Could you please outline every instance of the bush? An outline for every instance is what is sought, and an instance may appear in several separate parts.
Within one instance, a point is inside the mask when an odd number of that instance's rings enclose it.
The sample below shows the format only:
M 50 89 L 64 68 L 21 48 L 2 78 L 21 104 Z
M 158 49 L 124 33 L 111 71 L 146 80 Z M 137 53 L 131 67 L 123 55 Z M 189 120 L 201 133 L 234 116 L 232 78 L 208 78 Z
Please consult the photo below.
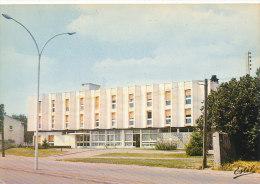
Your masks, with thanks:
M 168 141 L 160 141 L 155 145 L 155 149 L 158 150 L 176 150 L 177 149 L 177 145 L 175 143 Z
M 50 145 L 49 144 L 46 138 L 42 141 L 42 147 L 45 149 L 49 148 Z
M 187 155 L 192 156 L 201 156 L 203 152 L 203 143 L 202 134 L 199 132 L 193 132 L 191 136 L 190 142 L 185 146 L 185 150 Z

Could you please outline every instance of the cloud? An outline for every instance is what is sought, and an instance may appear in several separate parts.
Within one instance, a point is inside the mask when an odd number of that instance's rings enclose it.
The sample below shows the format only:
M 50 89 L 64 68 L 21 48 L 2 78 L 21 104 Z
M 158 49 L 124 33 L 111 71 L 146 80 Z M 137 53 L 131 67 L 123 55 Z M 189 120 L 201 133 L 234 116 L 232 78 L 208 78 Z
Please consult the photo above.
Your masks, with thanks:
M 1 103 L 6 104 L 6 111 L 9 112 L 12 108 L 11 112 L 26 112 L 27 100 L 28 96 L 35 95 L 37 87 L 37 56 L 31 55 L 26 54 L 18 52 L 12 48 L 5 48 L 7 49 L 2 48 L 0 51 L 0 99 Z M 45 80 L 53 69 L 55 70 L 55 62 L 53 59 L 46 57 L 42 57 L 41 77 L 44 79 L 40 81 Z M 8 103 L 11 101 L 13 103 Z
M 95 37 L 95 38 L 113 43 L 117 42 L 123 45 L 130 42 L 142 42 L 149 41 L 149 43 L 156 45 L 152 53 L 141 58 L 136 58 L 132 57 L 121 59 L 116 59 L 108 56 L 108 58 L 95 63 L 93 68 L 93 72 L 100 80 L 104 78 L 108 82 L 105 84 L 109 86 L 132 84 L 149 83 L 171 81 L 181 81 L 209 77 L 213 74 L 217 74 L 221 79 L 245 75 L 245 53 L 248 49 L 254 53 L 255 64 L 259 62 L 259 42 L 260 37 L 259 20 L 260 15 L 259 6 L 247 5 L 218 5 L 214 6 L 188 5 L 174 5 L 156 6 L 148 5 L 146 6 L 109 6 L 81 7 L 81 16 L 69 25 L 73 28 L 77 25 L 81 28 L 79 34 Z
M 82 14 L 68 25 L 68 30 L 76 30 L 79 34 L 96 38 L 104 41 L 115 42 L 142 42 L 146 40 L 153 41 L 160 44 L 160 42 L 169 40 L 180 42 L 190 40 L 190 42 L 197 40 L 214 40 L 219 38 L 244 42 L 248 35 L 243 35 L 247 33 L 252 33 L 254 35 L 259 32 L 259 26 L 254 25 L 259 21 L 259 6 L 251 5 L 221 5 L 217 6 L 199 5 L 102 5 L 86 6 L 80 6 L 79 9 Z
M 114 59 L 106 59 L 96 63 L 93 68 L 93 72 L 100 78 L 104 78 L 107 82 L 106 85 L 111 86 L 121 86 L 139 84 L 157 83 L 175 81 L 181 81 L 198 80 L 211 77 L 211 75 L 216 74 L 221 78 L 231 77 L 239 76 L 244 73 L 244 57 L 237 57 L 226 55 L 222 55 L 219 49 L 220 47 L 227 48 L 227 53 L 231 48 L 221 43 L 218 45 L 214 45 L 207 47 L 200 47 L 192 49 L 183 53 L 183 52 L 160 54 L 153 58 L 129 59 L 116 60 Z M 218 52 L 220 56 L 215 58 L 210 55 Z
M 32 77 L 33 79 L 32 73 L 37 73 L 38 59 L 37 55 L 30 55 L 18 52 L 12 48 L 5 48 L 7 49 L 2 48 L 0 52 L 1 59 L 0 62 L 1 69 L 0 67 L 2 78 L 7 79 L 18 79 Z M 56 61 L 50 58 L 43 56 L 41 59 L 41 74 L 44 75 L 48 75 L 49 72 L 53 69 L 55 69 L 55 65 Z

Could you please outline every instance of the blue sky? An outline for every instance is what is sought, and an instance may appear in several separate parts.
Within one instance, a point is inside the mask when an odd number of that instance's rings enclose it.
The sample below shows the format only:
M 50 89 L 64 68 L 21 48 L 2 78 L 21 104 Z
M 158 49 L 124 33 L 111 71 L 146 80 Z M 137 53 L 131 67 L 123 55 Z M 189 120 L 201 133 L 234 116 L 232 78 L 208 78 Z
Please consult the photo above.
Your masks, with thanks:
M 40 47 L 52 36 L 58 33 L 76 31 L 76 35 L 70 36 L 66 35 L 58 37 L 47 45 L 41 60 L 41 80 L 40 93 L 49 93 L 81 90 L 81 84 L 88 82 L 99 84 L 106 88 L 121 86 L 130 86 L 136 84 L 147 84 L 176 81 L 202 80 L 216 74 L 222 81 L 226 81 L 233 77 L 245 75 L 245 52 L 252 51 L 252 73 L 255 74 L 255 70 L 260 64 L 260 8 L 259 4 L 207 5 L 199 5 L 0 5 L 0 13 L 6 13 L 26 25 L 35 37 Z M 0 102 L 5 104 L 5 109 L 8 115 L 14 114 L 27 113 L 27 100 L 29 96 L 36 95 L 37 73 L 37 53 L 32 40 L 27 32 L 20 26 L 13 21 L 6 19 L 0 16 Z

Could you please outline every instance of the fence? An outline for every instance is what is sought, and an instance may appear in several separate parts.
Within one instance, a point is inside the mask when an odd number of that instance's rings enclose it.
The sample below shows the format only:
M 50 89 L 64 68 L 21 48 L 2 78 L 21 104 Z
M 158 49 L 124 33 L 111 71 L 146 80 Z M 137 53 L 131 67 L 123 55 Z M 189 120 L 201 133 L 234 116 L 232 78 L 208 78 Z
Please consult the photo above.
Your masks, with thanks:
M 184 149 L 186 144 L 188 144 L 190 140 L 192 132 L 169 132 L 167 133 L 160 133 L 158 136 L 158 141 L 170 141 L 176 144 L 177 144 L 177 149 Z

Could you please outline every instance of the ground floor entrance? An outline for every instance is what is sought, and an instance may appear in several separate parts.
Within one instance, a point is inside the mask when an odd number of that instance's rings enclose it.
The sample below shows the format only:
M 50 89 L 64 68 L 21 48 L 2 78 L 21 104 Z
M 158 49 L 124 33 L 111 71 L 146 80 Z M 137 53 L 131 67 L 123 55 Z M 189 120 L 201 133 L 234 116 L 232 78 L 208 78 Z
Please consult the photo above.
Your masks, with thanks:
M 159 131 L 158 129 L 150 129 L 142 130 L 138 129 L 140 130 L 98 130 L 86 132 L 79 133 L 75 133 L 76 141 L 76 145 L 78 148 L 97 147 L 105 147 L 103 148 L 112 147 L 138 147 L 136 148 L 143 147 L 150 147 L 156 144 Z
M 86 148 L 90 146 L 90 134 L 79 134 L 75 135 L 76 137 L 76 144 L 78 148 Z
M 170 132 L 166 129 L 147 128 L 145 129 L 115 129 L 77 130 L 56 131 L 40 132 L 38 139 L 40 144 L 46 138 L 50 144 L 54 146 L 64 146 L 74 148 L 103 148 L 101 149 L 110 148 L 152 148 L 160 141 L 168 141 L 176 143 L 178 148 L 183 149 L 185 148 L 185 144 L 189 142 L 191 132 Z
M 138 147 L 140 147 L 140 134 L 134 134 L 133 137 L 133 146 Z

